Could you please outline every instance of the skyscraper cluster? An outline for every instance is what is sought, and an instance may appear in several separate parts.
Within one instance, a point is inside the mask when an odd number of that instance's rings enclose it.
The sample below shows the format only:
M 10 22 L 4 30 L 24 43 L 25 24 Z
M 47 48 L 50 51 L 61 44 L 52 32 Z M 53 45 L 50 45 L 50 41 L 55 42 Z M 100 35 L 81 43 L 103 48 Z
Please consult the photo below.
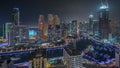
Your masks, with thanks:
M 39 17 L 39 22 L 38 20 L 39 26 L 38 24 L 39 28 L 41 37 L 41 39 L 47 40 L 45 39 L 50 39 L 52 40 L 56 38 L 58 34 L 57 33 L 57 29 L 60 29 L 60 19 L 58 15 L 48 14 L 48 22 L 45 22 L 44 17 L 45 16 L 41 15 Z M 51 38 L 51 37 L 52 37 L 53 38 Z

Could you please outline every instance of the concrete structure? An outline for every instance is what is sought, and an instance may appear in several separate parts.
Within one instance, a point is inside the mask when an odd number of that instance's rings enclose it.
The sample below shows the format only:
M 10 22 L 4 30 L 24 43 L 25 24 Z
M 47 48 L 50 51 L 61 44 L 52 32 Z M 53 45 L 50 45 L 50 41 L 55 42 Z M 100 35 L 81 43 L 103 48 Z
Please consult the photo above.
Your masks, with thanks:
M 12 23 L 10 22 L 6 22 L 8 23 L 3 24 L 3 37 L 4 39 L 8 39 L 8 35 L 10 30 L 12 27 Z
M 79 54 L 77 50 L 76 52 L 76 49 L 72 48 L 66 48 L 68 47 L 64 48 L 63 52 L 64 64 L 67 65 L 67 68 L 84 68 L 82 64 L 82 58 Z
M 115 52 L 116 63 L 116 67 L 120 68 L 120 49 L 116 49 Z
M 41 57 L 37 57 L 39 58 L 34 58 L 31 60 L 29 62 L 30 66 L 29 64 L 29 68 L 43 68 L 43 58 Z
M 17 43 L 27 43 L 28 41 L 28 27 L 24 25 L 14 25 L 11 29 L 9 33 L 9 39 L 10 45 L 15 45 Z

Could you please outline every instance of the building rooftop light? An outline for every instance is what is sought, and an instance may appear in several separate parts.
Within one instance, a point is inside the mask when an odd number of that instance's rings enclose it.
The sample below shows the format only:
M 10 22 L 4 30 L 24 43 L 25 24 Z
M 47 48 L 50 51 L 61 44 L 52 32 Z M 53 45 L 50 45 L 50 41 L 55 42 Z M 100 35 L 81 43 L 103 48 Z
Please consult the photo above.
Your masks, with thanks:
M 108 6 L 104 5 L 103 5 L 99 8 L 102 9 L 108 9 Z
M 90 13 L 89 18 L 93 18 L 95 16 L 91 14 Z

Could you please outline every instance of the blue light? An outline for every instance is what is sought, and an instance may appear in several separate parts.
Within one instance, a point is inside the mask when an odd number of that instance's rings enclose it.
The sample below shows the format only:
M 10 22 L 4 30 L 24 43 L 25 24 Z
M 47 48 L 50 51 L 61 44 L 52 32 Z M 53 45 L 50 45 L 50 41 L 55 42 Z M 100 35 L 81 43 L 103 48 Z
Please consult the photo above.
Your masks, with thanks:
M 108 6 L 103 5 L 99 8 L 102 9 L 108 9 Z
M 29 36 L 31 37 L 35 36 L 35 31 L 33 30 L 29 30 Z
M 0 43 L 0 47 L 5 46 L 9 45 L 7 44 L 9 43 Z
M 14 10 L 18 10 L 19 12 L 19 8 L 13 8 Z
M 93 18 L 95 16 L 91 14 L 90 13 L 89 18 Z

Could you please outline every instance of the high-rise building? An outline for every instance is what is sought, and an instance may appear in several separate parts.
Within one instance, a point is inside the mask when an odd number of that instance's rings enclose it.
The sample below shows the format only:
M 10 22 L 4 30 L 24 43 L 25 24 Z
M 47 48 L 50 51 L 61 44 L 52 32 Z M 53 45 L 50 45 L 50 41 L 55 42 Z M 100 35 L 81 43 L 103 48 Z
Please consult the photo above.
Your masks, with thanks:
M 99 36 L 99 21 L 95 20 L 93 22 L 93 35 L 95 36 Z
M 13 27 L 10 31 L 10 36 L 11 44 L 14 45 L 17 43 L 27 43 L 28 41 L 28 36 L 29 38 L 28 34 L 28 30 L 27 26 L 23 25 L 15 25 L 14 28 Z
M 58 36 L 60 36 L 60 19 L 58 15 L 48 14 L 48 28 L 49 36 L 49 40 L 53 40 L 57 39 Z
M 9 32 L 12 27 L 12 23 L 8 23 L 10 22 L 3 24 L 3 37 L 4 39 L 8 39 L 8 36 Z
M 91 13 L 89 16 L 89 29 L 88 29 L 90 34 L 93 34 L 93 15 Z
M 53 23 L 54 16 L 53 18 L 53 14 L 48 14 L 48 25 L 51 26 L 52 26 L 54 22 Z
M 64 63 L 67 67 L 68 68 L 84 68 L 81 61 L 82 61 L 82 56 L 80 56 L 80 55 L 76 49 L 72 47 L 67 47 L 63 49 L 63 53 Z
M 116 63 L 116 67 L 119 68 L 120 68 L 120 49 L 116 49 L 115 52 Z
M 54 24 L 53 26 L 54 20 L 53 14 L 48 14 L 48 40 L 52 40 L 53 36 L 52 33 L 53 35 L 53 28 Z
M 54 24 L 56 25 L 60 25 L 60 19 L 58 15 L 54 15 Z
M 60 19 L 58 15 L 54 15 L 54 19 L 55 29 L 56 38 L 60 38 Z
M 44 28 L 45 24 L 44 17 L 45 16 L 41 15 L 40 14 L 38 22 L 38 26 L 40 31 L 40 38 L 41 40 L 45 37 L 44 34 L 45 33 Z
M 109 12 L 108 7 L 109 9 L 108 5 L 107 0 L 101 0 L 102 2 L 101 1 L 102 4 L 100 8 L 99 15 L 99 28 L 100 38 L 104 39 L 102 38 L 108 38 L 108 36 L 110 32 L 110 25 L 109 16 Z
M 78 24 L 77 20 L 73 20 L 71 24 L 71 33 L 75 38 L 77 36 Z
M 13 25 L 19 25 L 20 23 L 19 19 L 20 21 L 20 15 L 19 8 L 13 8 L 12 16 L 14 17 L 12 19 Z
M 38 26 L 40 31 L 42 32 L 44 25 L 45 21 L 44 20 L 44 16 L 42 15 L 40 15 L 38 21 Z
M 44 59 L 41 57 L 36 57 L 38 58 L 34 58 L 31 60 L 29 62 L 30 66 L 29 64 L 29 68 L 43 68 L 44 67 L 43 64 Z
M 42 38 L 43 40 L 47 40 L 48 36 L 48 23 L 45 23 L 43 27 L 43 33 Z

